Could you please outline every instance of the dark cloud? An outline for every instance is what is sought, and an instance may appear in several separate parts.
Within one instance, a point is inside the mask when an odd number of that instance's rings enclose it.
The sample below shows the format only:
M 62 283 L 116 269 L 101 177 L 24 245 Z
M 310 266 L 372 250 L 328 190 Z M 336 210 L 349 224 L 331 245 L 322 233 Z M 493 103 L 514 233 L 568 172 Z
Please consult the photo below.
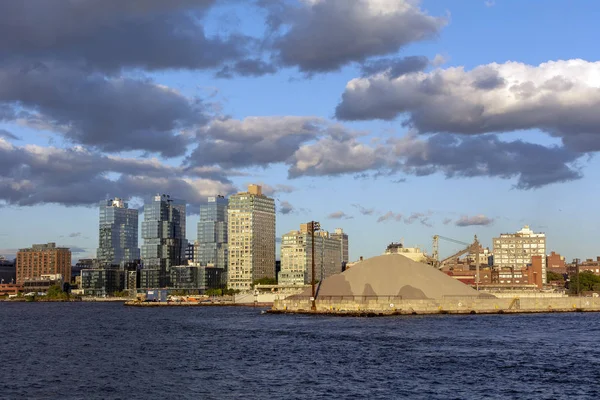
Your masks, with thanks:
M 337 212 L 333 212 L 328 215 L 327 218 L 332 219 L 352 219 L 353 217 L 348 215 L 345 213 L 341 211 L 335 211 Z
M 545 146 L 526 142 L 519 140 L 509 142 L 501 141 L 496 135 L 465 136 L 444 134 L 437 134 L 423 139 L 413 135 L 409 135 L 399 139 L 389 139 L 387 144 L 376 143 L 372 145 L 361 143 L 354 139 L 345 139 L 339 140 L 327 137 L 301 147 L 289 161 L 289 176 L 293 178 L 303 176 L 332 176 L 344 174 L 365 174 L 371 171 L 386 175 L 399 172 L 420 177 L 442 172 L 447 178 L 470 177 L 496 177 L 504 179 L 517 178 L 516 189 L 532 189 L 554 183 L 572 181 L 582 177 L 578 164 L 581 154 L 559 146 Z
M 440 133 L 475 134 L 509 132 L 522 130 L 539 129 L 553 136 L 560 137 L 566 146 L 580 152 L 591 152 L 600 151 L 600 114 L 596 112 L 600 105 L 600 95 L 595 78 L 600 63 L 578 60 L 552 61 L 535 66 L 512 62 L 484 65 L 468 71 L 461 67 L 434 70 L 428 73 L 407 74 L 391 80 L 381 75 L 352 80 L 347 85 L 340 104 L 336 108 L 336 117 L 345 120 L 393 119 L 400 117 L 405 125 L 413 128 L 420 133 Z
M 398 222 L 402 221 L 403 216 L 399 213 L 395 213 L 391 211 L 388 211 L 388 212 L 378 218 L 377 221 L 379 223 L 381 222 L 394 221 Z
M 247 59 L 236 62 L 232 65 L 226 65 L 214 75 L 218 78 L 224 78 L 229 79 L 237 76 L 250 77 L 257 77 L 269 74 L 272 74 L 276 72 L 275 66 L 262 60 L 254 59 Z
M 70 234 L 69 233 L 68 237 L 73 238 L 79 237 L 83 234 L 80 232 L 75 232 Z
M 69 248 L 72 254 L 77 254 L 86 253 L 89 251 L 85 248 L 83 248 L 78 246 L 60 245 L 60 247 L 65 247 Z
M 8 131 L 3 129 L 0 129 L 0 138 L 4 138 L 10 140 L 20 140 L 20 138 Z
M 361 215 L 372 215 L 375 211 L 375 209 L 371 208 L 369 209 L 362 206 L 358 204 L 352 204 L 353 207 L 357 208 Z
M 421 71 L 425 69 L 428 66 L 429 62 L 428 58 L 424 56 L 408 56 L 410 57 L 379 59 L 364 63 L 361 67 L 361 69 L 363 76 L 373 75 L 385 71 L 390 79 L 393 79 L 406 74 Z
M 287 201 L 281 201 L 279 206 L 278 209 L 278 210 L 281 214 L 286 215 L 291 213 L 294 212 L 294 207 Z
M 217 180 L 199 176 L 198 171 L 190 172 L 180 167 L 175 167 L 162 164 L 156 159 L 144 160 L 107 156 L 78 147 L 67 149 L 30 145 L 23 147 L 15 146 L 0 138 L 0 202 L 23 206 L 50 203 L 55 203 L 69 206 L 94 205 L 101 199 L 111 196 L 144 198 L 158 191 L 169 193 L 175 197 L 186 200 L 188 204 L 196 205 L 205 201 L 207 196 L 222 194 L 226 195 L 236 191 L 224 174 Z M 197 211 L 194 205 L 192 212 Z
M 395 153 L 399 158 L 403 172 L 421 176 L 441 172 L 448 177 L 471 177 L 484 176 L 506 178 L 518 177 L 516 187 L 520 189 L 531 189 L 558 182 L 564 182 L 579 179 L 582 175 L 575 165 L 580 155 L 565 148 L 556 146 L 550 147 L 519 141 L 505 142 L 492 135 L 466 137 L 438 134 L 424 140 L 409 136 L 396 142 Z
M 463 216 L 458 219 L 455 223 L 455 225 L 460 227 L 473 226 L 487 226 L 493 224 L 494 219 L 485 216 L 485 215 L 480 214 L 473 216 Z
M 324 119 L 313 117 L 304 117 L 285 116 L 281 117 L 248 117 L 241 121 L 232 119 L 216 120 L 198 133 L 198 146 L 187 159 L 188 166 L 218 164 L 227 168 L 253 166 L 265 166 L 269 164 L 283 162 L 289 159 L 300 147 L 304 143 L 327 133 L 330 128 Z
M 124 67 L 139 68 L 147 70 L 179 68 L 197 69 L 218 67 L 227 61 L 241 59 L 254 40 L 236 33 L 225 37 L 207 36 L 201 22 L 205 11 L 214 4 L 215 0 L 174 0 L 170 1 L 156 0 L 97 0 L 75 1 L 49 0 L 0 1 L 0 58 L 17 57 L 33 59 L 56 60 L 81 63 L 105 70 L 117 70 Z
M 446 218 L 443 220 L 443 224 L 446 225 L 450 224 L 452 221 L 452 219 L 450 218 Z
M 146 80 L 118 77 L 106 77 L 100 74 L 90 73 L 63 65 L 39 63 L 32 68 L 24 69 L 16 65 L 0 69 L 0 104 L 15 109 L 14 117 L 36 128 L 54 131 L 74 142 L 92 146 L 105 151 L 142 150 L 159 153 L 168 157 L 184 154 L 189 140 L 181 131 L 192 128 L 206 121 L 200 101 L 191 100 L 172 90 Z
M 418 2 L 401 0 L 386 2 L 370 0 L 319 0 L 303 3 L 301 7 L 287 6 L 277 3 L 267 2 L 271 7 L 268 21 L 273 31 L 273 46 L 278 53 L 279 61 L 286 66 L 298 66 L 301 71 L 309 73 L 339 70 L 342 66 L 352 62 L 362 62 L 371 57 L 395 53 L 409 43 L 434 37 L 445 24 L 446 19 L 429 16 L 418 7 Z

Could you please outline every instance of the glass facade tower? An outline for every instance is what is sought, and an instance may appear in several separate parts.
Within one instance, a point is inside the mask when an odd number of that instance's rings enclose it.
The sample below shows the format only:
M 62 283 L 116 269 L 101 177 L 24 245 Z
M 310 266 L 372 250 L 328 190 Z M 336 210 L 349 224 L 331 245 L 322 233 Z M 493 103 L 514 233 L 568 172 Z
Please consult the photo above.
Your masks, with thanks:
M 97 258 L 100 266 L 104 267 L 117 265 L 123 266 L 127 263 L 140 259 L 140 251 L 138 245 L 138 210 L 128 208 L 128 204 L 119 198 L 101 201 L 99 209 L 99 246 L 97 250 Z
M 156 272 L 149 275 L 154 276 L 152 284 L 148 283 L 152 287 L 163 287 L 168 286 L 168 273 L 171 267 L 185 264 L 185 253 L 187 246 L 187 242 L 185 238 L 186 230 L 186 202 L 172 198 L 168 195 L 160 194 L 155 196 L 144 205 L 144 220 L 142 224 L 142 236 L 144 240 L 141 253 L 143 267 L 147 275 L 150 270 Z
M 216 197 L 209 197 L 207 203 L 200 206 L 200 219 L 198 223 L 197 240 L 197 248 L 195 257 L 195 261 L 202 266 L 206 266 L 211 264 L 215 267 L 227 270 L 228 255 L 227 222 L 228 219 L 227 214 L 228 200 L 221 195 Z

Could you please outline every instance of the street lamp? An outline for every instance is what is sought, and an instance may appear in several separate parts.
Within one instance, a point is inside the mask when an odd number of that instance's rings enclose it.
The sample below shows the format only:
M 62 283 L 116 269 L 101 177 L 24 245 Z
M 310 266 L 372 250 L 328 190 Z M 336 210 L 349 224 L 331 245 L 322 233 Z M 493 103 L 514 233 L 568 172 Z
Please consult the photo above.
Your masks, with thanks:
M 320 230 L 320 222 L 312 221 L 308 224 L 310 224 L 311 237 L 312 257 L 312 275 L 311 284 L 312 288 L 311 305 L 311 311 L 316 311 L 316 307 L 315 298 L 316 294 L 315 287 L 315 273 L 316 275 L 315 268 L 315 231 Z

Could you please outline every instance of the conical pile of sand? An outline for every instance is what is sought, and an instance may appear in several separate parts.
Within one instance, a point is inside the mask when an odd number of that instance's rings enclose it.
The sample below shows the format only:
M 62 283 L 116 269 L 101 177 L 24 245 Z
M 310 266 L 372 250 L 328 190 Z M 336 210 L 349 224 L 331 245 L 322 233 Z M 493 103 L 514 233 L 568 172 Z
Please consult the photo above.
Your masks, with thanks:
M 482 294 L 427 264 L 416 262 L 400 254 L 386 254 L 365 260 L 355 265 L 350 269 L 342 273 L 328 277 L 322 282 L 316 299 L 331 296 L 400 296 L 404 299 L 441 299 L 446 296 L 477 296 L 494 297 L 487 294 Z M 310 295 L 310 288 L 304 295 Z

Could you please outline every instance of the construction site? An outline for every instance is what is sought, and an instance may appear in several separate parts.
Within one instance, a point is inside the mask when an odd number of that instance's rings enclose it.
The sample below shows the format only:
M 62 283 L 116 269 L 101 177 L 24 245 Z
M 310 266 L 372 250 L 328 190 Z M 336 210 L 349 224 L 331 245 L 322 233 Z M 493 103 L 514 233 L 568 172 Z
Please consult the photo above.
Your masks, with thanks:
M 275 300 L 272 312 L 298 312 L 344 314 L 373 314 L 380 315 L 403 314 L 463 313 L 557 312 L 578 311 L 600 311 L 600 297 L 573 297 L 566 294 L 564 288 L 556 288 L 546 283 L 545 235 L 533 232 L 526 226 L 515 234 L 503 234 L 493 239 L 494 251 L 482 246 L 476 235 L 471 243 L 435 234 L 432 239 L 432 250 L 429 254 L 418 247 L 405 247 L 403 241 L 389 243 L 383 255 L 348 264 L 344 272 L 330 277 L 298 294 Z M 450 243 L 455 250 L 448 257 L 440 257 L 440 243 Z
M 475 289 L 461 282 L 432 265 L 414 261 L 400 254 L 385 254 L 358 262 L 343 273 L 331 276 L 316 285 L 313 293 L 309 287 L 301 293 L 283 298 L 275 299 L 271 313 L 311 313 L 341 315 L 455 314 L 526 313 L 588 311 L 600 311 L 600 298 L 584 297 L 546 296 L 542 293 L 526 295 L 514 294 L 510 296 L 497 296 L 491 293 Z

